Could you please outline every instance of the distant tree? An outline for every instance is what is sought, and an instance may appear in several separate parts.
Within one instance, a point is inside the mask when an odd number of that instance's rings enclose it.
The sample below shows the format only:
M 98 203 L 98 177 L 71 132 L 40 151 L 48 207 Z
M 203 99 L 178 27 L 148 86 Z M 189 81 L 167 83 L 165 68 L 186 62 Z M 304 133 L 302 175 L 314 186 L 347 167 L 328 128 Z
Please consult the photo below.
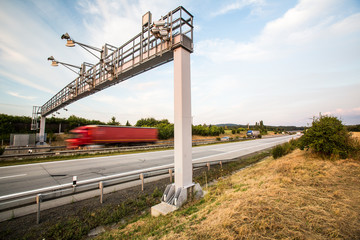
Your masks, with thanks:
M 261 120 L 259 126 L 259 128 L 261 135 L 266 135 L 267 134 L 267 130 L 265 125 L 263 124 L 263 120 Z
M 108 122 L 108 125 L 120 125 L 120 122 L 116 121 L 116 117 L 114 116 L 110 119 L 112 120 Z
M 348 131 L 356 132 L 360 132 L 360 124 L 356 125 L 349 125 L 345 127 L 349 130 Z
M 138 120 L 136 124 L 135 125 L 135 126 L 140 127 L 145 127 L 143 126 L 149 127 L 153 127 L 160 123 L 160 121 L 155 120 L 157 119 L 151 118 L 143 118 L 139 120 Z

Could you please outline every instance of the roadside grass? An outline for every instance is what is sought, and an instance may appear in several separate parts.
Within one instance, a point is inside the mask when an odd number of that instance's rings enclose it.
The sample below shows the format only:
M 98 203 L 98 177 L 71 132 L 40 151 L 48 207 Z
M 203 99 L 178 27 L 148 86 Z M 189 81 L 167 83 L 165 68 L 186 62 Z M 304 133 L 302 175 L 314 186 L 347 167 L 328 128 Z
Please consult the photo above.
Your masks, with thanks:
M 96 239 L 259 239 L 360 239 L 360 162 L 352 159 L 326 161 L 308 152 L 297 150 L 285 156 L 277 159 L 270 157 L 252 166 L 227 177 L 218 178 L 218 182 L 205 189 L 209 192 L 203 199 L 190 202 L 179 210 L 166 216 L 151 217 L 149 213 L 143 215 L 137 220 L 104 233 Z M 199 176 L 198 181 L 204 180 L 206 176 Z M 218 170 L 220 175 L 222 170 Z
M 91 210 L 85 208 L 76 210 L 76 215 L 72 216 L 64 216 L 60 219 L 43 223 L 39 227 L 35 224 L 27 229 L 26 234 L 20 239 L 82 239 L 93 229 L 99 226 L 103 226 L 110 231 L 116 223 L 116 229 L 125 229 L 130 224 L 135 224 L 144 220 L 147 225 L 143 227 L 137 227 L 131 230 L 130 236 L 136 236 L 145 232 L 147 236 L 154 236 L 161 235 L 164 230 L 162 227 L 169 224 L 172 225 L 173 218 L 170 215 L 164 218 L 152 218 L 150 215 L 150 208 L 159 203 L 164 189 L 156 188 L 152 193 L 148 194 L 139 193 L 138 197 L 114 204 L 106 205 L 106 201 L 102 207 Z M 270 155 L 269 150 L 250 157 L 242 158 L 238 161 L 224 164 L 222 168 L 219 166 L 212 166 L 209 172 L 204 169 L 195 171 L 194 177 L 194 181 L 204 184 L 221 179 L 225 176 L 230 174 L 235 171 L 255 163 Z M 191 216 L 192 220 L 197 221 L 202 221 L 206 218 L 199 218 L 194 215 L 206 201 L 202 200 L 188 204 L 189 208 L 183 208 L 175 213 L 181 216 Z M 7 237 L 12 235 L 10 228 L 4 232 L 0 232 L 0 239 L 15 239 Z M 184 227 L 180 225 L 176 227 L 176 231 L 180 231 Z M 133 239 L 131 237 L 126 239 Z

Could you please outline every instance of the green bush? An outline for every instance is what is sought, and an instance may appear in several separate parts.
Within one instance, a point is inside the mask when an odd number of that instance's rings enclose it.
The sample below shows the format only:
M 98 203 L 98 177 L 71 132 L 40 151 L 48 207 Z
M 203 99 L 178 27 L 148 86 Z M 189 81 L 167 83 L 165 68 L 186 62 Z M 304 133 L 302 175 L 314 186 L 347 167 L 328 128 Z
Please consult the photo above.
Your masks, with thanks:
M 168 139 L 174 137 L 174 125 L 172 124 L 161 123 L 155 126 L 158 128 L 158 136 L 160 140 L 163 140 Z
M 292 140 L 281 145 L 279 145 L 273 148 L 271 152 L 272 155 L 274 159 L 276 159 L 280 157 L 284 156 L 290 153 L 297 148 L 298 143 L 297 140 L 292 139 Z
M 283 145 L 279 145 L 273 148 L 271 153 L 274 159 L 276 159 L 283 156 L 284 154 L 285 156 L 285 151 L 283 147 L 281 146 Z
M 329 116 L 321 116 L 318 118 L 314 118 L 312 125 L 304 134 L 300 139 L 299 147 L 303 150 L 311 150 L 320 156 L 324 158 L 337 157 L 343 158 L 347 158 L 351 154 L 357 151 L 350 136 L 350 134 L 340 120 L 335 117 Z

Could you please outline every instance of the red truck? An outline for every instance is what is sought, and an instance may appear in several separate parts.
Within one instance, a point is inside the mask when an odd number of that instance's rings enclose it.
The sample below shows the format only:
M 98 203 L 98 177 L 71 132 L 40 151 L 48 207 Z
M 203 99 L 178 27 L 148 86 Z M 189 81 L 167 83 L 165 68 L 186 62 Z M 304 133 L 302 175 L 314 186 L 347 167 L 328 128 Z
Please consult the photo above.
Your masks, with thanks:
M 68 144 L 68 148 L 76 148 L 80 146 L 93 145 L 99 144 L 101 145 L 105 145 L 123 143 L 155 143 L 158 139 L 158 130 L 155 128 L 131 127 L 121 126 L 111 126 L 91 125 L 87 125 L 76 128 L 70 131 L 72 137 L 66 140 Z

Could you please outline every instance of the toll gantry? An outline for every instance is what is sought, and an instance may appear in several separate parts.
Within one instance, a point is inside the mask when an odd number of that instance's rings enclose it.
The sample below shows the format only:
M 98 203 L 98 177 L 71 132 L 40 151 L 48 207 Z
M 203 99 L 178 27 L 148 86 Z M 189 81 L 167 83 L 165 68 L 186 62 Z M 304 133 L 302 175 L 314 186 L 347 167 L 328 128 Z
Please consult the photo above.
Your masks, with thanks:
M 191 106 L 191 88 L 190 55 L 193 51 L 193 17 L 184 7 L 179 7 L 152 23 L 152 16 L 150 11 L 143 15 L 141 32 L 123 45 L 117 48 L 105 43 L 101 50 L 78 42 L 73 39 L 66 33 L 61 37 L 67 40 L 67 46 L 71 47 L 77 44 L 86 49 L 88 48 L 100 52 L 99 62 L 95 65 L 83 63 L 81 67 L 77 67 L 80 71 L 79 76 L 60 91 L 42 106 L 33 108 L 33 118 L 32 129 L 37 129 L 38 125 L 37 119 L 40 119 L 40 143 L 44 141 L 46 116 L 78 100 L 121 82 L 141 73 L 168 62 L 174 59 L 174 161 L 175 181 L 166 188 L 161 204 L 153 207 L 151 211 L 155 214 L 165 208 L 171 211 L 181 206 L 187 199 L 188 190 L 193 189 L 195 185 L 192 181 L 192 150 L 191 127 L 192 123 Z M 76 67 L 76 66 L 57 61 L 52 55 L 49 59 L 55 67 L 59 63 L 67 67 Z
M 72 103 L 78 100 L 126 80 L 134 76 L 168 62 L 173 60 L 174 57 L 173 50 L 180 46 L 193 53 L 193 16 L 184 8 L 180 6 L 162 17 L 157 21 L 152 22 L 152 14 L 148 11 L 142 18 L 142 31 L 119 48 L 106 44 L 101 49 L 97 49 L 100 53 L 100 61 L 94 65 L 87 63 L 83 63 L 80 68 L 79 76 L 62 89 L 43 105 L 33 107 L 33 121 L 31 126 L 32 130 L 37 130 L 39 117 L 43 118 Z M 75 41 L 70 38 L 68 34 L 61 36 L 67 40 L 67 46 L 74 46 Z M 52 65 L 56 66 L 60 62 L 51 57 L 47 60 L 52 60 Z M 43 125 L 40 121 L 40 129 Z

